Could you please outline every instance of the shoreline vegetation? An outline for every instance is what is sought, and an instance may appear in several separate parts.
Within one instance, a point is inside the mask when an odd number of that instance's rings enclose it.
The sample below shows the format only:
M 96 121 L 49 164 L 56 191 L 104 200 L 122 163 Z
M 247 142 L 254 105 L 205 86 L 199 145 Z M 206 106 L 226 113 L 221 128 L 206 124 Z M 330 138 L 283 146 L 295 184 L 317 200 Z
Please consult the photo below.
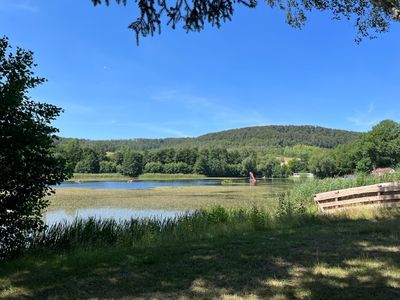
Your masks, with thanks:
M 167 220 L 139 219 L 122 222 L 94 219 L 76 220 L 72 223 L 60 223 L 32 236 L 29 248 L 19 257 L 7 262 L 0 262 L 0 298 L 128 298 L 132 296 L 142 298 L 218 298 L 253 299 L 266 298 L 289 299 L 317 299 L 374 298 L 397 299 L 400 286 L 400 209 L 355 208 L 332 215 L 319 214 L 313 201 L 313 195 L 318 192 L 389 181 L 400 181 L 399 173 L 382 176 L 359 176 L 353 179 L 338 179 L 310 180 L 295 186 L 285 193 L 276 193 L 274 207 L 252 205 L 249 201 L 242 208 L 213 205 Z

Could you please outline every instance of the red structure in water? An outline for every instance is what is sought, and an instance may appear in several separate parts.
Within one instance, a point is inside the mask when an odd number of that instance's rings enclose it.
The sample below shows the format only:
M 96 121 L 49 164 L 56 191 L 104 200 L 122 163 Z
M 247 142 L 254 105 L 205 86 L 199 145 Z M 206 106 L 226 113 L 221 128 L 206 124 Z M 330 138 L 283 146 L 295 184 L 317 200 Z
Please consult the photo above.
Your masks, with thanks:
M 250 183 L 251 185 L 255 185 L 256 183 L 256 179 L 253 173 L 251 172 L 249 172 L 250 178 Z

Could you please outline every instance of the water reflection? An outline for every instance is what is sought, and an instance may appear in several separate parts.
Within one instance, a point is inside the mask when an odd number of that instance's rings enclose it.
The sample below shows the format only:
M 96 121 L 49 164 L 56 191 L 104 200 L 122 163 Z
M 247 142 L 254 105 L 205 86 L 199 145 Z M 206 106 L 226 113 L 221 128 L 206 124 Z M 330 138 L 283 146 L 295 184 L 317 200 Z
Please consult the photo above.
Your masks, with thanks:
M 208 179 L 204 180 L 182 180 L 160 181 L 135 181 L 131 182 L 121 181 L 99 181 L 65 182 L 55 187 L 61 188 L 82 188 L 105 189 L 126 189 L 130 190 L 141 189 L 148 189 L 156 187 L 171 187 L 194 186 L 210 186 L 233 185 L 248 185 L 250 184 L 249 180 L 239 179 L 227 180 Z M 267 179 L 265 180 L 258 180 L 255 185 L 260 186 L 268 186 L 281 187 L 293 185 L 293 181 L 282 179 Z
M 87 208 L 83 209 L 76 209 L 71 215 L 65 210 L 48 211 L 44 216 L 44 220 L 46 224 L 50 226 L 55 224 L 59 222 L 71 222 L 78 217 L 84 219 L 91 217 L 102 218 L 102 219 L 111 218 L 122 221 L 131 219 L 132 218 L 138 219 L 145 218 L 153 218 L 160 219 L 171 218 L 186 213 L 183 211 L 159 210 L 149 209 L 144 209 L 140 210 L 136 209 L 118 208 Z

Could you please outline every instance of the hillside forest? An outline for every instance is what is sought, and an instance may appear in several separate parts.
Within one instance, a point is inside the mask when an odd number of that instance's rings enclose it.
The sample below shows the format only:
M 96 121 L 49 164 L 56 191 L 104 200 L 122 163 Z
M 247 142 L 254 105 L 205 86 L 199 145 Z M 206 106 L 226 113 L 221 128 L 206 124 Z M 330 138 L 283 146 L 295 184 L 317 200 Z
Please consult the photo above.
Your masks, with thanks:
M 312 172 L 319 178 L 342 176 L 359 172 L 368 173 L 379 167 L 387 167 L 398 168 L 400 161 L 400 124 L 390 120 L 384 120 L 367 132 L 362 133 L 311 126 L 261 126 L 230 130 L 208 134 L 195 138 L 144 139 L 124 140 L 83 140 L 71 138 L 59 138 L 56 142 L 57 155 L 66 159 L 70 172 L 81 173 L 120 173 L 128 176 L 135 177 L 143 173 L 186 174 L 200 174 L 212 177 L 244 177 L 251 171 L 257 175 L 269 178 L 285 178 L 297 172 Z

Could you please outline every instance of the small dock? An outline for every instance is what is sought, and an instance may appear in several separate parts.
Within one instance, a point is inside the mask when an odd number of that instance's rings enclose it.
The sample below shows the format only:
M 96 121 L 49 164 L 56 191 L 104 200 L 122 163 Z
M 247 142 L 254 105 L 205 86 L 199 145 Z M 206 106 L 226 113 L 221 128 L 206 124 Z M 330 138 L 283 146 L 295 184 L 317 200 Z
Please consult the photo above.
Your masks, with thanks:
M 314 196 L 314 201 L 318 206 L 320 211 L 325 212 L 332 212 L 341 209 L 352 208 L 350 207 L 365 205 L 371 206 L 394 207 L 400 207 L 400 183 L 396 182 L 397 183 L 384 183 L 360 187 L 338 190 L 328 192 L 320 193 Z

